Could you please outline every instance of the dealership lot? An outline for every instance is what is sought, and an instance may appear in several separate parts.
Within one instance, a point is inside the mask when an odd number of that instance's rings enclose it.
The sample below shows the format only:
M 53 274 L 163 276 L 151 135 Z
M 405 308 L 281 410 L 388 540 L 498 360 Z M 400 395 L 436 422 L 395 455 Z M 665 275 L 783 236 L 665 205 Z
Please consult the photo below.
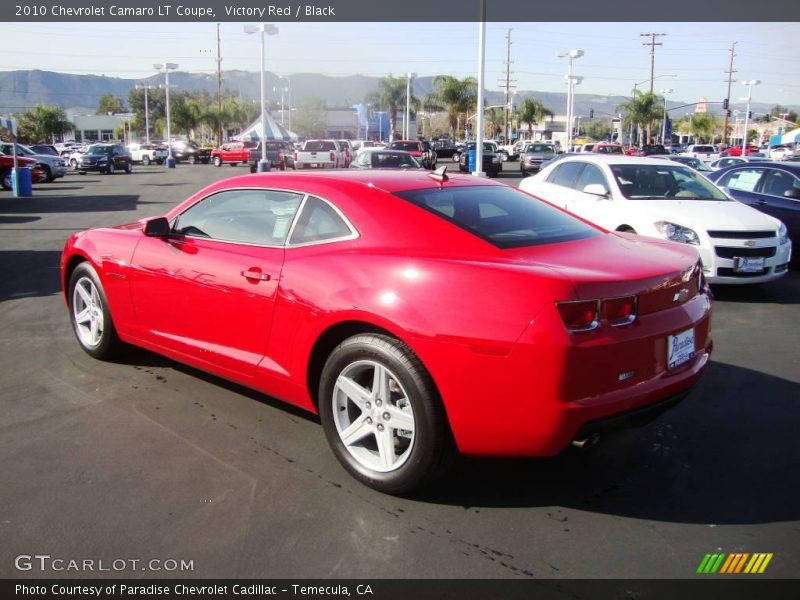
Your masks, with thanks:
M 382 495 L 358 484 L 343 471 L 329 451 L 318 421 L 281 403 L 144 351 L 133 350 L 119 363 L 100 363 L 83 354 L 74 339 L 59 289 L 58 260 L 63 241 L 72 231 L 159 215 L 207 183 L 247 171 L 243 168 L 180 165 L 176 170 L 138 166 L 132 175 L 69 175 L 56 183 L 37 186 L 33 198 L 15 198 L 0 192 L 0 323 L 3 341 L 0 351 L 0 453 L 5 459 L 0 478 L 0 577 L 79 575 L 86 573 L 14 569 L 17 555 L 46 554 L 64 559 L 192 561 L 193 571 L 120 572 L 150 576 L 237 577 L 691 577 L 707 552 L 774 552 L 765 576 L 795 576 L 799 567 L 800 517 L 797 436 L 800 426 L 800 355 L 797 351 L 800 277 L 796 271 L 776 283 L 754 288 L 717 288 L 714 321 L 715 355 L 706 376 L 686 402 L 647 427 L 610 436 L 594 448 L 544 460 L 462 461 L 450 476 L 422 494 L 403 499 Z M 518 185 L 517 163 L 505 163 L 502 181 Z M 502 398 L 486 398 L 486 410 L 501 410 Z

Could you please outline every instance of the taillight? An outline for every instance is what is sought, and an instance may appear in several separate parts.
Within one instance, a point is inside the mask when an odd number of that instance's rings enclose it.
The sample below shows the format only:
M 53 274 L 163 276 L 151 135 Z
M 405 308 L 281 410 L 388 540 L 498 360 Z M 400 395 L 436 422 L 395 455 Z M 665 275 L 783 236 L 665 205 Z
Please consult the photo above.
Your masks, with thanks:
M 603 301 L 603 316 L 608 320 L 610 325 L 615 326 L 620 326 L 632 323 L 636 319 L 637 296 L 625 296 L 623 297 L 611 298 Z
M 279 150 L 277 155 L 277 159 L 278 161 L 282 161 L 283 159 L 283 155 L 281 150 Z
M 295 162 L 296 160 L 297 162 L 298 156 L 298 152 L 296 151 L 295 150 L 293 158 Z
M 599 300 L 583 300 L 581 301 L 576 301 L 556 302 L 557 308 L 564 323 L 568 330 L 573 332 L 588 331 L 595 329 L 599 323 Z
M 335 162 L 336 160 L 336 156 L 334 151 L 331 151 L 330 154 L 330 160 L 331 162 Z

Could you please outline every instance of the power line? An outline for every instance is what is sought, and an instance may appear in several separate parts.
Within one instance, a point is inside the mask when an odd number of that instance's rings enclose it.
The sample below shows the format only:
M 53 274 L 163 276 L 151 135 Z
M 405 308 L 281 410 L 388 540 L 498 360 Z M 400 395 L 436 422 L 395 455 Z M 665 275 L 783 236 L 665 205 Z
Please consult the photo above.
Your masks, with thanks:
M 511 85 L 512 80 L 511 79 L 511 45 L 512 47 L 511 33 L 512 29 L 509 28 L 506 35 L 507 45 L 507 55 L 505 63 L 506 67 L 505 75 L 504 94 L 504 99 L 505 103 L 504 108 L 504 138 L 509 138 L 509 113 L 510 91 L 511 88 L 516 86 Z M 509 139 L 505 139 L 505 143 L 509 143 Z

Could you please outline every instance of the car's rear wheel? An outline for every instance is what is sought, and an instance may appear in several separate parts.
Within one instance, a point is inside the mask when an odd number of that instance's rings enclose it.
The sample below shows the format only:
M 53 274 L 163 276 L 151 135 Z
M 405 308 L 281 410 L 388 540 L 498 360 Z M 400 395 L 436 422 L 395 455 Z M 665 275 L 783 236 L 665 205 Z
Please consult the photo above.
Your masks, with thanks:
M 129 160 L 126 164 L 125 169 L 125 173 L 127 174 L 131 174 L 132 172 L 132 162 L 130 161 Z
M 68 298 L 71 322 L 76 336 L 81 347 L 90 355 L 98 359 L 109 359 L 118 351 L 122 344 L 118 337 L 111 318 L 106 297 L 102 285 L 96 272 L 89 262 L 83 262 L 77 266 L 70 277 Z
M 221 167 L 222 163 L 221 159 L 218 155 L 213 158 L 213 162 L 214 166 L 219 167 Z
M 187 160 L 188 164 L 193 165 L 195 164 L 197 159 L 196 158 L 194 155 L 190 155 Z
M 386 493 L 400 494 L 412 492 L 431 482 L 441 474 L 452 456 L 452 443 L 443 408 L 430 376 L 420 361 L 407 346 L 397 339 L 385 335 L 361 334 L 347 339 L 335 348 L 325 364 L 320 382 L 319 411 L 328 441 L 336 457 L 354 477 L 368 486 Z
M 150 157 L 148 155 L 144 155 L 142 161 L 144 166 L 149 166 L 149 165 L 151 161 Z
M 3 189 L 8 191 L 12 190 L 13 183 L 12 182 L 12 173 L 11 169 L 7 169 L 0 173 L 0 184 Z
M 45 177 L 44 182 L 47 183 L 54 182 L 55 178 L 49 166 L 45 165 L 43 167 L 44 174 L 45 172 Z

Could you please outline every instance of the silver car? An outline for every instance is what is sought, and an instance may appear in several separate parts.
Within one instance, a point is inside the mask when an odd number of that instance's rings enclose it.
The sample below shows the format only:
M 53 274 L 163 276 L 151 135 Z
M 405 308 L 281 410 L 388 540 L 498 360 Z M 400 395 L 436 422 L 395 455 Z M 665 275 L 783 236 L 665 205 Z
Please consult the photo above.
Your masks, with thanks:
M 40 164 L 42 169 L 47 175 L 45 182 L 52 182 L 54 179 L 64 177 L 67 171 L 66 164 L 62 158 L 58 156 L 46 154 L 38 154 L 26 146 L 20 144 L 16 144 L 16 154 L 36 160 Z M 14 152 L 12 143 L 0 143 L 0 152 L 11 156 Z
M 534 172 L 538 172 L 541 168 L 542 163 L 548 161 L 556 156 L 557 152 L 554 144 L 550 143 L 539 143 L 535 142 L 529 144 L 525 149 L 525 153 L 520 156 L 520 173 L 524 176 Z

